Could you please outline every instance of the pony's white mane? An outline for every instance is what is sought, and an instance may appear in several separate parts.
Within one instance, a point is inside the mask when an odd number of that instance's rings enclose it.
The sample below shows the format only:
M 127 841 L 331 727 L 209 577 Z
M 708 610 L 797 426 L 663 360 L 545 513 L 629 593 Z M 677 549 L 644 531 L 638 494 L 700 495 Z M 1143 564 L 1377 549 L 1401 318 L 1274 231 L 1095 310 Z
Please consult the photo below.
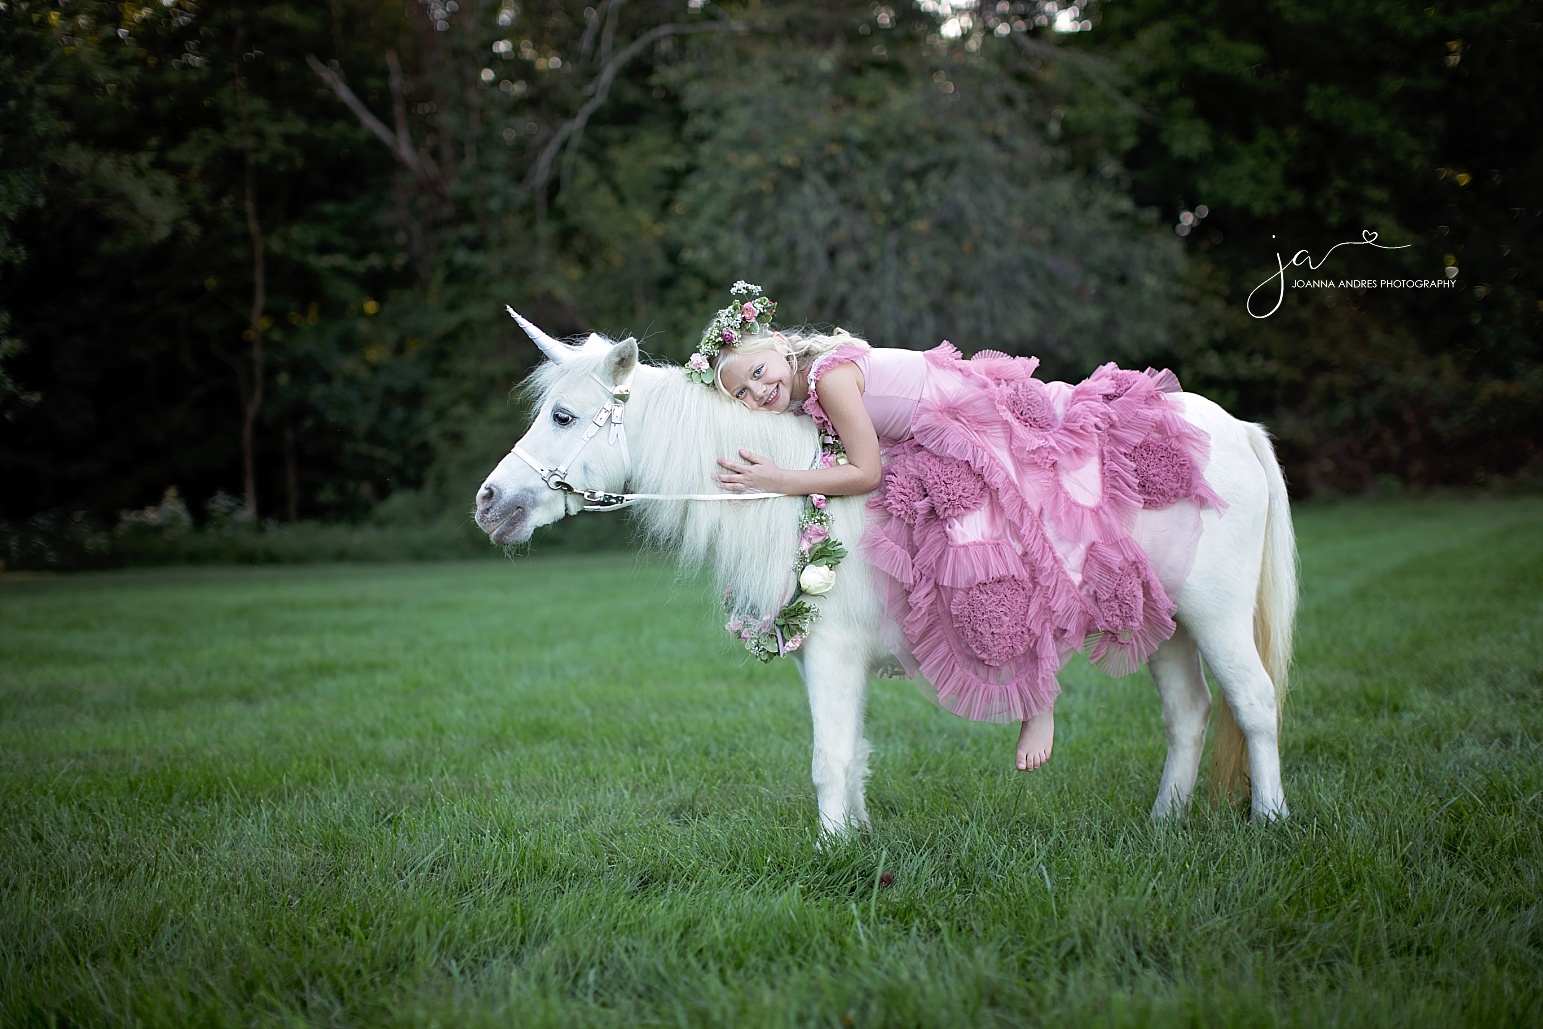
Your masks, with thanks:
M 751 412 L 686 377 L 678 367 L 640 365 L 635 372 L 626 421 L 632 469 L 627 488 L 634 492 L 689 494 L 721 492 L 715 478 L 718 457 L 736 458 L 740 449 L 755 451 L 787 469 L 810 468 L 819 452 L 818 431 L 810 419 Z M 720 586 L 730 588 L 742 609 L 773 614 L 790 593 L 798 539 L 801 497 L 736 502 L 643 501 L 631 510 L 648 543 L 677 553 L 686 567 L 712 566 Z M 585 408 L 592 396 L 597 407 L 604 395 L 594 376 L 601 374 L 605 354 L 544 363 L 527 382 L 544 402 L 554 395 L 570 398 L 575 409 Z M 837 499 L 838 531 L 861 531 L 860 497 Z M 846 536 L 849 548 L 857 538 Z

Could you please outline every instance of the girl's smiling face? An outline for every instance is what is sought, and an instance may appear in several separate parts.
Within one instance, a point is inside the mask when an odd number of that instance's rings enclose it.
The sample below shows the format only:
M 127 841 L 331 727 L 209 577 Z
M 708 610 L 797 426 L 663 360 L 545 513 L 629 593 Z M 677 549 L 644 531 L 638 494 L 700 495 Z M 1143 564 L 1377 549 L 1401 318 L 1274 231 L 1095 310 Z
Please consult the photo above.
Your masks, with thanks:
M 719 361 L 718 372 L 719 379 L 728 395 L 752 411 L 784 413 L 796 398 L 798 383 L 788 358 L 779 350 L 774 348 L 749 353 L 731 350 Z

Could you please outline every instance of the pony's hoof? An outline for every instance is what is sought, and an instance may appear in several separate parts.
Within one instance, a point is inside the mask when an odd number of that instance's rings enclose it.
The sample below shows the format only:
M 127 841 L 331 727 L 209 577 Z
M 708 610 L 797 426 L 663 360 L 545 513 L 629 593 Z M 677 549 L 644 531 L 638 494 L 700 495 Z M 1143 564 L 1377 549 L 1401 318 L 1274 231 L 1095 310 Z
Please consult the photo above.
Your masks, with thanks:
M 1188 812 L 1190 804 L 1175 801 L 1166 803 L 1161 802 L 1155 803 L 1148 817 L 1153 824 L 1169 824 L 1179 822 Z
M 815 849 L 817 853 L 831 852 L 847 845 L 855 840 L 857 836 L 870 830 L 872 825 L 864 818 L 860 821 L 855 819 L 837 823 L 823 824 L 815 843 Z
M 1278 805 L 1267 807 L 1257 808 L 1251 813 L 1252 821 L 1261 825 L 1274 823 L 1286 820 L 1289 816 L 1289 810 L 1284 800 L 1281 800 Z

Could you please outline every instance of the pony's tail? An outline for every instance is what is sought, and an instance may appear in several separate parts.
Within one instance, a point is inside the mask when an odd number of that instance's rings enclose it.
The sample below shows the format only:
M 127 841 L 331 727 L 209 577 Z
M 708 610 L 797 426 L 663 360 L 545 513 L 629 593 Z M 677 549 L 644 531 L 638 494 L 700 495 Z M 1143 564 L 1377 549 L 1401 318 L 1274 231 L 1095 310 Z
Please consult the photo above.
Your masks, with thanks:
M 1268 499 L 1261 568 L 1256 597 L 1253 626 L 1255 646 L 1275 692 L 1278 741 L 1281 736 L 1285 698 L 1288 691 L 1298 593 L 1298 561 L 1286 484 L 1267 432 L 1260 425 L 1248 424 L 1246 428 L 1252 450 L 1266 476 Z M 1220 798 L 1242 792 L 1248 773 L 1246 741 L 1222 692 L 1218 690 L 1213 742 L 1212 791 Z

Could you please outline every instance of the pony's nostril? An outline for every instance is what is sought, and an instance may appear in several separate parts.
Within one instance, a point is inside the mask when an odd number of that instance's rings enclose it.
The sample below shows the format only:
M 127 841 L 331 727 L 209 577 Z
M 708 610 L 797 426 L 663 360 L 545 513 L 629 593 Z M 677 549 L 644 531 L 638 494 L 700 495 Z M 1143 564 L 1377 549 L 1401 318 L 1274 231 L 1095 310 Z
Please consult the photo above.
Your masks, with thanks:
M 484 507 L 493 502 L 497 495 L 497 490 L 490 484 L 486 484 L 480 490 L 477 497 L 478 507 Z

